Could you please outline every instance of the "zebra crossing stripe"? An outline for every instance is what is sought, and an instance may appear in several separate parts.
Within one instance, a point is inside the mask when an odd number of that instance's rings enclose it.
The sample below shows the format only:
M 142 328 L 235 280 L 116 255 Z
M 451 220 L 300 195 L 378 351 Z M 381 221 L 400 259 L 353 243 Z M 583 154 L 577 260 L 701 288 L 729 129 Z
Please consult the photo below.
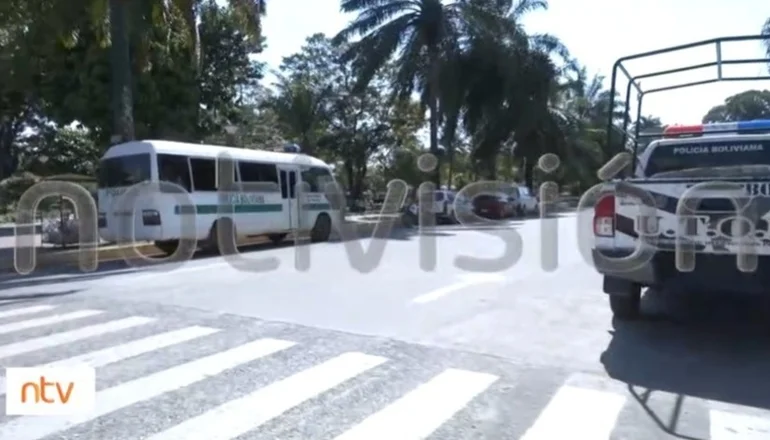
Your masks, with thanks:
M 746 415 L 716 410 L 710 410 L 710 440 L 765 440 L 770 439 L 770 418 Z
M 469 402 L 500 378 L 493 375 L 455 369 L 448 369 L 424 384 L 418 387 L 382 410 L 376 413 L 338 437 L 334 440 L 420 440 L 426 438 L 459 411 L 465 407 Z
M 38 350 L 54 347 L 61 345 L 136 327 L 155 321 L 155 318 L 141 317 L 130 317 L 126 318 L 80 328 L 78 329 L 30 339 L 0 346 L 0 359 L 27 353 Z
M 572 386 L 562 386 L 541 413 L 535 422 L 520 440 L 549 440 L 569 438 L 599 440 L 608 440 L 626 400 L 625 396 L 613 393 L 580 388 Z
M 39 306 L 34 306 L 9 310 L 0 312 L 0 319 L 19 316 L 23 315 L 39 313 L 52 310 L 56 306 L 48 305 L 41 305 Z
M 98 310 L 82 310 L 64 314 L 60 314 L 47 317 L 28 320 L 0 325 L 0 334 L 5 334 L 28 329 L 79 319 L 98 315 L 105 312 Z
M 274 339 L 261 339 L 243 345 L 158 372 L 97 392 L 93 412 L 77 415 L 48 418 L 43 422 L 41 418 L 33 416 L 20 417 L 0 425 L 0 438 L 19 440 L 38 440 L 132 405 L 193 384 L 236 367 L 297 345 L 293 342 Z
M 115 346 L 83 354 L 44 365 L 46 367 L 68 367 L 83 364 L 96 368 L 101 367 L 117 362 L 195 339 L 201 337 L 210 335 L 220 331 L 219 329 L 197 326 L 193 326 L 154 335 Z
M 329 390 L 354 377 L 387 361 L 387 359 L 356 352 L 346 353 L 284 379 L 266 386 L 250 394 L 222 405 L 200 416 L 191 419 L 150 437 L 145 440 L 231 440 L 259 427 L 294 407 L 324 392 Z
M 42 365 L 40 367 L 54 368 L 63 367 L 71 367 L 83 364 L 96 368 L 104 366 L 170 346 L 215 333 L 221 330 L 197 326 L 192 326 L 147 337 L 116 346 L 110 347 Z M 4 377 L 0 382 L 0 395 L 4 395 L 6 390 Z

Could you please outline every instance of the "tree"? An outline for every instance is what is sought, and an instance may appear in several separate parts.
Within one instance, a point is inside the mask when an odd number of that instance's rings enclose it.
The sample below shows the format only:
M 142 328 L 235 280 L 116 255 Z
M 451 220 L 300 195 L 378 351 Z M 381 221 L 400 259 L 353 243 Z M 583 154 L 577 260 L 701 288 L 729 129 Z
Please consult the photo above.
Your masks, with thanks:
M 442 59 L 449 53 L 454 51 L 465 29 L 483 25 L 495 27 L 496 2 L 491 0 L 472 0 L 447 3 L 440 0 L 343 0 L 340 8 L 345 12 L 358 12 L 357 18 L 333 39 L 339 45 L 361 35 L 361 39 L 347 46 L 345 58 L 353 60 L 358 72 L 357 90 L 363 90 L 377 73 L 393 60 L 396 65 L 397 72 L 394 78 L 395 91 L 402 99 L 406 99 L 416 90 L 420 92 L 430 112 L 430 152 L 439 155 L 439 116 L 440 78 Z M 434 181 L 438 186 L 439 174 L 438 169 L 434 174 Z
M 505 24 L 492 33 L 486 31 L 470 32 L 464 44 L 446 60 L 448 67 L 442 70 L 444 81 L 443 113 L 445 121 L 443 139 L 451 149 L 459 118 L 471 142 L 471 156 L 478 172 L 492 180 L 497 175 L 500 153 L 506 151 L 509 158 L 514 157 L 523 162 L 524 178 L 527 185 L 532 186 L 532 170 L 541 154 L 556 147 L 560 133 L 555 123 L 549 103 L 559 72 L 551 58 L 551 52 L 567 55 L 561 43 L 551 36 L 528 36 L 518 24 L 522 14 L 535 7 L 545 7 L 541 2 L 522 2 L 497 11 Z
M 136 98 L 135 132 L 140 138 L 162 138 L 197 142 L 203 137 L 222 130 L 238 112 L 244 88 L 253 87 L 261 77 L 263 66 L 249 59 L 250 46 L 245 35 L 237 28 L 236 18 L 230 9 L 209 2 L 201 6 L 200 36 L 205 45 L 202 56 L 205 61 L 203 75 L 198 75 L 190 64 L 187 44 L 182 38 L 167 38 L 168 30 L 164 21 L 147 30 L 148 46 L 135 61 L 138 65 L 134 79 Z M 76 120 L 86 126 L 97 145 L 109 146 L 112 129 L 110 105 L 110 48 L 101 45 L 98 35 L 85 27 L 74 44 L 67 46 L 54 39 L 43 65 L 47 72 L 39 90 L 46 104 L 45 112 L 48 119 L 61 127 Z
M 718 105 L 710 109 L 703 118 L 703 123 L 718 122 L 729 122 L 750 120 L 757 119 L 770 119 L 770 91 L 766 90 L 749 90 L 729 97 L 725 100 L 724 104 Z
M 202 109 L 199 129 L 195 137 L 199 139 L 222 131 L 224 126 L 229 124 L 242 125 L 245 120 L 253 120 L 251 116 L 243 112 L 253 110 L 251 106 L 247 111 L 249 95 L 258 85 L 263 76 L 264 64 L 250 59 L 253 48 L 250 36 L 242 30 L 238 11 L 231 8 L 218 6 L 214 1 L 200 6 L 200 38 L 203 50 L 201 56 L 202 62 L 196 86 L 200 93 L 194 103 Z
M 366 181 L 373 158 L 384 158 L 394 151 L 407 144 L 411 147 L 419 145 L 414 134 L 422 123 L 422 117 L 417 123 L 415 116 L 421 109 L 411 102 L 392 99 L 389 86 L 392 79 L 393 70 L 389 65 L 376 72 L 364 88 L 360 85 L 354 63 L 344 56 L 345 47 L 336 45 L 321 33 L 309 37 L 299 52 L 285 58 L 282 64 L 277 93 L 272 100 L 270 108 L 275 111 L 288 137 L 302 144 L 306 151 L 340 164 L 341 175 L 353 199 L 360 197 L 367 188 Z
M 48 26 L 49 34 L 61 35 L 68 45 L 76 44 L 81 32 L 87 29 L 96 36 L 101 45 L 108 45 L 110 49 L 110 69 L 113 124 L 112 128 L 115 142 L 131 140 L 135 137 L 134 120 L 134 75 L 148 67 L 147 55 L 152 49 L 152 43 L 158 35 L 153 35 L 152 29 L 161 26 L 166 30 L 162 35 L 169 40 L 176 39 L 173 44 L 183 44 L 187 50 L 187 62 L 196 74 L 200 73 L 201 59 L 201 41 L 198 23 L 202 20 L 198 13 L 215 2 L 207 0 L 175 0 L 171 2 L 155 0 L 90 0 L 75 2 L 55 2 L 57 6 L 48 10 L 47 18 L 61 16 L 70 20 L 56 20 L 55 26 Z M 249 36 L 253 52 L 258 49 L 260 41 L 260 17 L 264 12 L 264 0 L 229 0 L 236 24 Z M 187 111 L 198 111 L 197 88 L 191 88 L 192 100 Z M 32 0 L 37 3 L 51 0 Z M 195 84 L 196 77 L 190 83 Z

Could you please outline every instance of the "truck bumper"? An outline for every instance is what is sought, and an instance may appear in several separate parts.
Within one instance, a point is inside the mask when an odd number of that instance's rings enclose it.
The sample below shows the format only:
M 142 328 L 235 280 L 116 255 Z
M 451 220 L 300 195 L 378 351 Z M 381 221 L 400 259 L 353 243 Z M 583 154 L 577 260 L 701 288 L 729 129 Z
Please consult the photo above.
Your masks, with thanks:
M 629 256 L 632 252 L 624 250 L 604 250 L 592 249 L 595 268 L 605 276 L 604 288 L 605 292 L 625 291 L 629 283 L 658 288 L 668 291 L 691 292 L 720 292 L 755 295 L 770 294 L 770 256 L 758 256 L 758 265 L 756 271 L 748 273 L 741 272 L 737 266 L 736 255 L 696 254 L 695 269 L 690 272 L 679 272 L 675 265 L 675 256 L 674 252 L 658 251 L 648 263 L 638 265 L 631 270 L 620 272 L 616 272 L 601 267 L 601 261 L 597 259 L 597 254 L 601 254 L 604 258 L 621 258 Z

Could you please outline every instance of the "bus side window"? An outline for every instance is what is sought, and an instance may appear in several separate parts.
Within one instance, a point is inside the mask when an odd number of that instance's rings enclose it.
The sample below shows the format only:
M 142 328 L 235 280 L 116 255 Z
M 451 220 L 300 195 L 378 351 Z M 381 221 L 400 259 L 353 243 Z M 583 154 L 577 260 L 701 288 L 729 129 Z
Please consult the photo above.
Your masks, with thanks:
M 158 157 L 158 163 L 159 181 L 164 181 L 173 183 L 183 187 L 186 191 L 191 192 L 191 177 L 188 159 L 186 156 L 159 154 Z
M 216 162 L 212 159 L 190 158 L 190 163 L 192 174 L 193 185 L 194 191 L 211 192 L 217 191 L 216 178 Z
M 312 170 L 314 171 L 316 183 L 319 192 L 325 192 L 328 184 L 334 183 L 334 179 L 329 169 L 320 167 L 314 167 Z
M 271 183 L 275 185 L 273 191 L 278 192 L 278 177 L 276 167 L 273 165 L 250 162 L 238 162 L 241 182 L 248 182 Z
M 313 168 L 305 170 L 301 171 L 301 180 L 309 185 L 308 192 L 320 192 L 317 182 L 316 174 Z

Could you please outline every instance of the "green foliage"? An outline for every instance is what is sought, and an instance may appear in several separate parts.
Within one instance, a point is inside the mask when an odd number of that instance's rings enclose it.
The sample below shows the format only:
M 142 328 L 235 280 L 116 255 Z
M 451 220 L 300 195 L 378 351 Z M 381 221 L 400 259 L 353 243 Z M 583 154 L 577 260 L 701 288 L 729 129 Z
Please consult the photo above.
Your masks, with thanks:
M 0 215 L 6 215 L 13 212 L 18 201 L 26 190 L 39 181 L 40 177 L 28 172 L 22 172 L 0 181 Z
M 53 129 L 45 126 L 38 134 L 31 136 L 25 144 L 25 161 L 24 168 L 38 175 L 47 176 L 65 174 L 72 174 L 90 176 L 95 176 L 98 162 L 103 150 L 93 140 L 89 135 L 88 131 L 80 127 L 63 127 L 59 129 Z
M 610 93 L 603 88 L 603 77 L 590 75 L 559 40 L 549 35 L 528 35 L 520 24 L 528 12 L 548 7 L 543 0 L 380 0 L 341 0 L 341 10 L 359 14 L 350 25 L 332 39 L 322 34 L 311 35 L 299 52 L 283 58 L 276 85 L 261 84 L 264 65 L 256 60 L 263 43 L 259 19 L 265 12 L 264 0 L 185 0 L 89 1 L 9 0 L 0 4 L 0 180 L 24 170 L 44 176 L 67 173 L 93 175 L 97 160 L 117 132 L 125 138 L 158 138 L 272 149 L 290 141 L 301 145 L 304 152 L 328 160 L 353 197 L 383 192 L 389 179 L 402 179 L 415 186 L 431 177 L 456 188 L 477 179 L 498 178 L 532 185 L 550 179 L 576 192 L 596 182 L 596 169 L 625 145 L 607 145 L 605 127 L 609 115 L 622 120 L 624 103 L 616 99 L 616 108 L 609 108 Z M 726 120 L 766 117 L 770 92 L 751 91 L 733 97 L 710 112 L 707 119 Z M 534 165 L 545 152 L 557 153 L 563 166 L 551 176 L 539 172 Z M 417 157 L 427 150 L 441 158 L 437 172 L 431 176 L 416 169 Z M 634 122 L 640 130 L 661 129 L 660 121 L 651 116 Z
M 716 122 L 725 122 L 744 121 L 758 119 L 770 119 L 770 91 L 766 90 L 749 90 L 729 97 L 725 100 L 724 104 L 718 105 L 710 109 L 703 118 L 703 123 Z
M 64 172 L 93 173 L 93 163 L 109 144 L 113 131 L 113 103 L 111 68 L 111 46 L 107 30 L 94 24 L 98 17 L 105 17 L 107 1 L 76 2 L 64 8 L 59 3 L 41 0 L 2 5 L 16 19 L 5 21 L 7 15 L 0 16 L 0 40 L 0 137 L 0 178 L 10 175 L 21 167 L 45 174 Z M 222 132 L 225 125 L 243 120 L 243 98 L 262 76 L 263 65 L 249 57 L 255 47 L 248 32 L 239 27 L 243 18 L 231 8 L 217 6 L 216 2 L 206 2 L 198 6 L 200 25 L 196 32 L 203 62 L 200 70 L 191 62 L 189 31 L 184 15 L 177 10 L 166 10 L 158 16 L 139 10 L 131 23 L 144 31 L 139 33 L 129 30 L 133 42 L 131 63 L 125 67 L 132 72 L 136 135 L 142 138 L 162 138 L 193 141 Z M 34 158 L 43 154 L 50 159 L 44 167 Z M 148 2 L 131 2 L 137 8 L 151 7 Z M 68 128 L 74 122 L 83 130 Z M 82 161 L 73 160 L 79 154 Z

